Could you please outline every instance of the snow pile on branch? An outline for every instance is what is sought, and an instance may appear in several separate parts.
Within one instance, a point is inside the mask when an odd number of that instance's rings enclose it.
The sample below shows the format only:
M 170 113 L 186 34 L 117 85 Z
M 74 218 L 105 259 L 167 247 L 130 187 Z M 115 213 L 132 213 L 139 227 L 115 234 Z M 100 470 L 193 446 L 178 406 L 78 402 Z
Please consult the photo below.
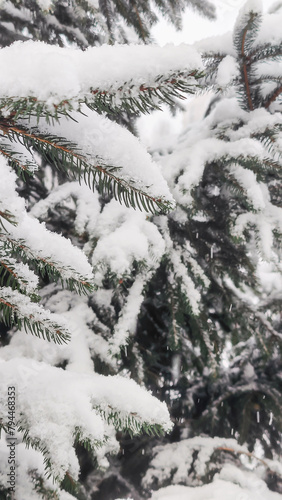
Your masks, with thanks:
M 168 481 L 172 484 L 153 493 L 151 500 L 204 500 L 208 498 L 212 500 L 225 500 L 228 488 L 228 500 L 236 500 L 240 497 L 246 500 L 278 500 L 281 495 L 268 490 L 265 482 L 256 474 L 255 469 L 257 465 L 265 467 L 282 475 L 282 465 L 275 460 L 259 459 L 249 453 L 247 447 L 239 445 L 236 440 L 232 439 L 201 437 L 196 437 L 178 442 L 161 446 L 155 447 L 155 455 L 143 480 L 145 486 L 162 484 Z M 253 463 L 249 470 L 242 465 L 242 469 L 230 463 L 221 464 L 215 462 L 214 457 L 216 452 L 232 454 L 239 457 L 248 456 Z M 214 480 L 210 484 L 198 485 L 207 474 L 222 469 L 214 475 Z M 178 485 L 185 483 L 191 485 L 191 480 L 193 487 Z
M 37 119 L 30 120 L 30 125 L 38 128 L 41 135 L 62 136 L 72 143 L 76 145 L 76 149 L 75 153 L 79 156 L 84 157 L 87 162 L 95 168 L 110 166 L 109 173 L 127 182 L 132 184 L 134 188 L 139 189 L 156 198 L 164 198 L 173 204 L 173 200 L 166 183 L 161 173 L 159 166 L 152 161 L 151 157 L 141 145 L 139 140 L 125 128 L 108 119 L 83 105 L 81 109 L 83 113 L 72 112 L 73 121 L 66 117 L 62 116 L 58 122 L 47 123 L 43 118 L 38 121 Z
M 117 92 L 126 82 L 131 89 L 132 96 L 142 84 L 155 83 L 156 78 L 169 73 L 199 70 L 203 68 L 200 56 L 195 49 L 185 44 L 176 47 L 172 44 L 163 47 L 140 45 L 116 45 L 112 46 L 106 45 L 90 48 L 83 52 L 72 48 L 62 48 L 40 42 L 17 42 L 9 47 L 0 50 L 0 64 L 2 69 L 0 79 L 0 97 L 33 97 L 46 102 L 50 105 L 56 105 L 65 100 L 73 100 L 93 96 L 90 89 Z M 17 78 L 20 73 L 21 79 Z
M 282 495 L 268 490 L 264 481 L 257 478 L 252 478 L 250 474 L 245 473 L 245 479 L 249 479 L 250 484 L 242 487 L 240 484 L 236 484 L 230 481 L 220 479 L 216 479 L 211 483 L 206 485 L 195 487 L 179 486 L 169 486 L 153 493 L 150 500 L 226 500 L 228 497 L 228 500 L 280 500 Z M 236 468 L 233 472 L 237 472 Z
M 40 259 L 55 263 L 64 279 L 68 279 L 76 275 L 81 278 L 83 276 L 85 280 L 92 280 L 93 276 L 92 269 L 84 253 L 78 248 L 73 246 L 70 240 L 50 231 L 46 228 L 44 223 L 40 223 L 39 221 L 27 214 L 24 214 L 20 223 L 16 226 L 9 227 L 9 232 L 10 236 L 13 240 L 18 242 L 27 240 L 29 251 L 31 258 Z
M 59 490 L 54 484 L 52 478 L 47 478 L 44 468 L 44 460 L 42 454 L 38 451 L 32 448 L 26 448 L 24 443 L 20 442 L 20 436 L 17 434 L 17 443 L 16 447 L 17 451 L 17 459 L 19 464 L 24 465 L 17 467 L 16 484 L 16 494 L 18 499 L 25 500 L 38 500 L 38 491 L 35 486 L 37 481 L 40 479 L 42 488 L 45 488 L 54 494 L 53 498 L 60 500 L 75 500 L 75 497 L 69 493 L 63 490 Z M 9 457 L 10 451 L 9 444 L 11 441 L 7 442 L 3 434 L 0 439 L 0 458 L 1 462 L 0 479 L 0 485 L 5 487 L 7 483 L 7 476 L 10 472 Z
M 111 423 L 117 429 L 128 428 L 134 433 L 138 433 L 149 428 L 160 427 L 169 432 L 172 426 L 166 405 L 160 402 L 144 389 L 140 387 L 132 380 L 117 376 L 109 377 L 93 374 L 82 374 L 53 367 L 46 364 L 21 358 L 16 358 L 9 361 L 0 360 L 1 412 L 0 416 L 3 425 L 7 425 L 6 391 L 7 385 L 16 386 L 18 395 L 16 419 L 18 428 L 29 431 L 24 439 L 34 444 L 38 444 L 44 455 L 51 463 L 51 470 L 54 477 L 62 480 L 66 472 L 70 473 L 73 478 L 77 479 L 79 472 L 78 461 L 73 447 L 75 439 L 88 443 L 94 448 L 103 443 L 107 437 L 107 422 Z

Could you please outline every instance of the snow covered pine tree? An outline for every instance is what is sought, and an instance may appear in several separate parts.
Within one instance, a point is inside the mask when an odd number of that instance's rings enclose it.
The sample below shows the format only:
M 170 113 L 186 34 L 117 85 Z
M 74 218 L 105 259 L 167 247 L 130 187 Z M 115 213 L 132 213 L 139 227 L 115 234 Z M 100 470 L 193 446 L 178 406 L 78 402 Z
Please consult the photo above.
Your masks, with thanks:
M 205 116 L 185 129 L 169 155 L 164 148 L 153 156 L 159 161 L 177 204 L 177 208 L 166 217 L 157 216 L 153 219 L 165 242 L 165 257 L 152 280 L 139 317 L 135 349 L 140 351 L 145 367 L 145 383 L 161 398 L 165 397 L 175 424 L 173 434 L 152 450 L 153 456 L 149 467 L 143 462 L 143 487 L 152 500 L 196 500 L 204 498 L 256 500 L 260 499 L 279 500 L 282 492 L 281 437 L 282 423 L 281 416 L 282 394 L 281 375 L 281 292 L 282 288 L 281 247 L 282 214 L 281 199 L 281 154 L 282 124 L 281 115 L 282 39 L 281 35 L 282 11 L 277 8 L 263 16 L 260 1 L 249 1 L 240 12 L 233 33 L 205 40 L 195 45 L 206 62 L 206 78 L 216 91 L 212 98 L 207 98 L 209 105 Z M 142 438 L 142 446 L 149 456 L 153 442 Z M 133 468 L 129 465 L 128 476 L 135 478 Z M 136 461 L 141 448 L 135 448 Z M 158 490 L 151 495 L 150 488 Z
M 79 466 L 74 447 L 77 442 L 91 450 L 100 464 L 105 464 L 105 453 L 117 449 L 116 429 L 125 429 L 133 433 L 146 432 L 160 433 L 172 428 L 166 406 L 126 376 L 103 376 L 94 373 L 92 357 L 108 358 L 109 343 L 89 328 L 97 326 L 98 319 L 83 293 L 90 293 L 100 280 L 98 265 L 95 280 L 85 254 L 60 235 L 51 232 L 35 217 L 60 204 L 76 205 L 74 228 L 81 239 L 86 231 L 91 235 L 85 250 L 91 258 L 96 231 L 104 229 L 108 236 L 116 227 L 115 213 L 120 202 L 124 203 L 123 214 L 132 207 L 147 211 L 167 212 L 173 205 L 173 200 L 159 170 L 134 136 L 101 113 L 105 111 L 114 115 L 122 110 L 147 112 L 181 92 L 193 92 L 201 72 L 201 61 L 196 51 L 186 46 L 178 47 L 122 46 L 94 48 L 86 51 L 59 48 L 38 42 L 17 42 L 11 46 L 0 50 L 1 78 L 0 158 L 1 176 L 1 286 L 0 304 L 2 319 L 7 326 L 15 326 L 8 335 L 10 343 L 2 347 L 0 353 L 0 381 L 1 465 L 0 480 L 2 495 L 9 499 L 9 489 L 16 480 L 17 498 L 24 500 L 39 498 L 74 498 L 64 488 L 75 485 L 79 475 Z M 28 212 L 16 189 L 16 173 L 24 179 L 38 170 L 41 157 L 69 175 L 70 181 L 57 186 L 46 199 L 35 204 Z M 148 255 L 159 234 L 141 211 L 138 219 L 147 232 Z M 106 227 L 100 223 L 99 192 L 109 192 L 114 196 L 100 215 L 111 217 Z M 15 474 L 12 443 L 16 440 L 18 466 Z M 56 282 L 42 288 L 42 280 Z M 8 398 L 9 388 L 13 388 L 14 398 Z M 99 190 L 93 193 L 87 186 L 94 188 L 97 183 Z M 40 297 L 44 303 L 47 307 L 38 304 Z M 44 177 L 48 184 L 48 168 Z M 23 330 L 35 336 L 24 335 Z

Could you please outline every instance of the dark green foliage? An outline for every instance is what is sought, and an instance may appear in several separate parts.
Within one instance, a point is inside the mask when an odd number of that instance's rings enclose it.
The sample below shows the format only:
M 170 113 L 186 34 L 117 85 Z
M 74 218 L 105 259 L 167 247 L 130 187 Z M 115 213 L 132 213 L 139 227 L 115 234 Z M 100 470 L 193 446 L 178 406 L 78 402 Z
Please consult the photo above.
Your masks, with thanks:
M 160 18 L 153 7 L 157 6 L 160 10 L 176 28 L 181 29 L 181 15 L 186 7 L 191 7 L 195 9 L 201 14 L 211 19 L 215 19 L 215 9 L 212 3 L 207 0 L 155 0 L 153 5 L 147 0 L 97 0 L 97 6 L 86 0 L 72 0 L 68 3 L 58 0 L 51 3 L 47 11 L 43 10 L 35 0 L 24 0 L 20 1 L 12 0 L 12 9 L 3 4 L 0 10 L 0 43 L 3 47 L 14 41 L 31 39 L 43 41 L 61 46 L 73 44 L 81 48 L 85 48 L 103 43 L 126 43 L 131 41 L 134 36 L 145 42 L 150 41 L 150 29 Z
M 267 459 L 281 457 L 281 350 L 282 346 L 281 293 L 264 290 L 257 271 L 260 260 L 272 260 L 272 270 L 281 273 L 276 263 L 281 259 L 281 231 L 278 226 L 272 230 L 273 243 L 271 256 L 264 256 L 263 243 L 267 243 L 267 237 L 259 234 L 258 221 L 263 221 L 266 213 L 255 205 L 238 173 L 240 168 L 254 173 L 253 183 L 263 184 L 268 191 L 271 205 L 281 209 L 281 126 L 280 97 L 281 77 L 271 75 L 271 65 L 281 61 L 281 42 L 260 44 L 256 42 L 263 16 L 257 12 L 247 12 L 236 24 L 234 37 L 235 59 L 239 71 L 230 82 L 228 89 L 222 89 L 216 82 L 217 70 L 227 53 L 203 54 L 207 64 L 207 79 L 218 89 L 218 95 L 212 103 L 202 124 L 202 131 L 209 124 L 209 137 L 218 140 L 218 152 L 240 137 L 254 142 L 253 153 L 245 154 L 238 143 L 236 154 L 217 154 L 217 158 L 206 161 L 202 176 L 192 191 L 193 202 L 186 206 L 184 202 L 177 204 L 182 209 L 180 222 L 174 213 L 169 215 L 167 229 L 160 225 L 163 234 L 168 233 L 172 243 L 160 268 L 152 280 L 140 313 L 136 338 L 144 362 L 146 382 L 153 392 L 167 401 L 175 426 L 173 433 L 164 442 L 176 442 L 188 437 L 203 435 L 214 437 L 234 438 L 241 444 L 246 444 L 252 454 L 259 442 Z M 196 314 L 192 311 L 180 276 L 174 271 L 175 261 L 172 252 L 178 252 L 184 262 L 183 250 L 188 240 L 192 254 L 210 284 L 205 283 L 189 263 L 185 264 L 188 275 L 201 295 L 200 313 Z M 237 217 L 246 214 L 259 215 L 246 225 L 242 234 L 234 234 L 233 230 Z M 270 469 L 266 474 L 266 482 L 270 488 L 281 493 L 281 478 Z M 202 481 L 210 483 L 215 472 L 219 472 L 227 457 L 218 463 L 214 455 L 210 465 L 211 474 Z M 234 102 L 234 94 L 245 114 L 232 118 L 226 111 Z M 183 144 L 187 137 L 187 161 L 194 154 L 188 136 L 193 126 L 181 138 L 179 150 L 183 156 Z M 268 61 L 270 74 L 258 76 L 256 70 L 258 61 Z M 254 125 L 252 112 L 262 109 L 266 120 L 260 126 Z M 177 194 L 182 180 L 183 171 L 179 172 L 176 165 L 174 180 Z M 265 83 L 277 83 L 273 90 L 266 91 Z M 225 123 L 221 123 L 219 110 L 224 110 Z M 255 152 L 258 144 L 265 148 L 259 155 Z M 149 456 L 151 446 L 147 442 L 147 452 Z
M 67 329 L 45 316 L 38 320 L 36 316 L 31 313 L 22 312 L 21 308 L 18 306 L 18 302 L 23 300 L 20 294 L 16 296 L 13 295 L 9 296 L 9 291 L 8 287 L 5 287 L 4 292 L 4 297 L 0 296 L 0 313 L 1 322 L 10 327 L 16 326 L 20 330 L 24 329 L 26 333 L 30 333 L 40 338 L 60 344 L 68 342 L 70 339 L 70 335 Z M 31 298 L 25 297 L 24 303 L 25 307 L 32 306 L 32 302 L 38 302 L 40 298 L 34 295 Z

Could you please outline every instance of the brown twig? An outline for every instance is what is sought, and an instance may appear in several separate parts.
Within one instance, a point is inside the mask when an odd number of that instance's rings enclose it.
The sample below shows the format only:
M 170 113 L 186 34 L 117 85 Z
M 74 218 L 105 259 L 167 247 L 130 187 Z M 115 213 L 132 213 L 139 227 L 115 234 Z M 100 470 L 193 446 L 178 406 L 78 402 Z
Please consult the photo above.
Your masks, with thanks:
M 250 110 L 254 110 L 251 96 L 249 83 L 248 78 L 247 67 L 246 58 L 244 50 L 246 36 L 247 34 L 248 28 L 247 26 L 244 32 L 242 40 L 241 53 L 243 60 L 243 71 L 245 83 L 246 90 L 249 108 Z
M 241 450 L 235 450 L 232 448 L 221 446 L 222 447 L 217 447 L 216 450 L 223 451 L 227 451 L 233 453 L 233 454 L 244 455 L 255 459 L 261 463 L 266 467 L 274 474 L 275 474 L 275 471 L 272 470 L 268 463 L 264 460 L 256 456 L 250 452 L 248 452 Z
M 282 93 L 282 86 L 281 86 L 276 89 L 276 90 L 269 99 L 266 103 L 265 106 L 266 109 L 268 109 L 271 103 L 275 101 L 278 96 Z
M 6 268 L 9 273 L 14 276 L 15 279 L 19 279 L 18 278 L 17 274 L 13 272 L 11 268 L 10 268 L 2 261 L 0 261 L 0 264 L 5 268 Z

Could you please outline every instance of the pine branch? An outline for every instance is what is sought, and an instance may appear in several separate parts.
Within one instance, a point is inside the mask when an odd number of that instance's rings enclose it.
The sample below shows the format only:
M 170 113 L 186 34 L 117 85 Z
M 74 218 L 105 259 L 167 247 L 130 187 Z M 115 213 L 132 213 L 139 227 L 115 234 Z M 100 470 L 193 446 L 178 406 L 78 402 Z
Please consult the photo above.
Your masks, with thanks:
M 13 151 L 10 144 L 6 144 L 6 143 L 0 140 L 0 152 L 9 162 L 10 166 L 16 170 L 17 175 L 21 176 L 25 181 L 26 177 L 26 174 L 33 175 L 36 170 L 38 170 L 38 167 L 36 163 L 27 159 L 23 154 L 17 151 Z M 22 161 L 18 158 L 21 156 L 22 157 Z
M 279 143 L 277 140 L 282 129 L 282 124 L 276 124 L 272 127 L 266 127 L 263 131 L 259 132 L 253 133 L 250 137 L 258 140 L 264 145 L 273 156 L 272 158 L 267 157 L 262 159 L 263 165 L 269 167 L 271 173 L 277 173 L 277 176 L 280 176 L 281 165 L 280 161 L 274 160 L 275 155 L 279 160 L 281 157 L 281 152 L 279 149 Z M 256 162 L 259 163 L 260 159 Z
M 248 30 L 248 27 L 246 27 L 243 34 L 241 48 L 241 56 L 244 62 L 243 63 L 243 72 L 247 97 L 249 108 L 251 110 L 255 109 L 253 107 L 252 99 L 250 91 L 250 87 L 248 77 L 248 72 L 246 59 L 245 52 L 245 43 Z
M 280 86 L 276 88 L 270 96 L 268 96 L 268 99 L 267 101 L 264 106 L 267 110 L 271 104 L 277 99 L 282 92 L 282 86 Z
M 215 451 L 226 451 L 231 453 L 235 455 L 244 455 L 250 458 L 252 458 L 256 460 L 265 466 L 272 474 L 276 475 L 277 473 L 277 471 L 272 469 L 269 463 L 253 454 L 253 453 L 241 450 L 237 450 L 233 448 L 224 446 L 220 446 L 215 448 Z
M 130 4 L 123 0 L 114 0 L 116 8 L 120 15 L 126 20 L 127 24 L 132 25 L 138 34 L 140 39 L 144 41 L 149 40 L 150 32 L 147 27 L 148 25 L 150 26 L 157 21 L 157 17 L 151 10 L 149 3 L 144 3 L 143 1 L 142 10 L 143 18 L 146 17 L 146 25 L 139 12 L 140 8 L 140 5 L 139 8 L 135 1 L 131 1 Z
M 198 13 L 204 16 L 211 20 L 215 20 L 216 18 L 216 14 L 215 5 L 206 0 L 189 0 L 189 5 L 192 5 L 194 9 L 198 11 Z
M 107 90 L 94 89 L 90 91 L 95 97 L 95 99 L 86 99 L 85 102 L 90 109 L 104 112 L 117 114 L 123 111 L 136 114 L 143 113 L 148 113 L 155 109 L 160 109 L 159 103 L 174 104 L 173 98 L 185 99 L 182 93 L 194 93 L 197 85 L 195 81 L 203 77 L 203 72 L 197 71 L 190 72 L 182 72 L 172 73 L 167 79 L 160 76 L 156 78 L 156 85 L 148 85 L 145 83 L 137 87 L 131 82 L 126 83 L 124 87 L 120 87 L 117 92 L 113 92 L 111 89 Z
M 94 290 L 94 285 L 89 281 L 88 281 L 76 271 L 68 267 L 64 267 L 46 256 L 41 256 L 35 253 L 31 248 L 27 246 L 26 242 L 22 240 L 18 240 L 5 233 L 0 232 L 0 236 L 6 248 L 7 253 L 10 250 L 16 257 L 35 268 L 36 272 L 40 274 L 43 278 L 47 276 L 49 280 L 56 281 L 54 282 L 61 281 L 61 285 L 80 294 L 87 294 Z
M 234 39 L 234 45 L 236 49 L 238 54 L 243 58 L 250 56 L 256 36 L 262 21 L 262 17 L 261 13 L 251 10 L 243 15 L 241 19 L 239 18 L 235 27 L 233 41 Z
M 150 424 L 141 420 L 137 413 L 130 412 L 125 415 L 108 405 L 108 407 L 103 409 L 100 407 L 93 408 L 110 424 L 114 425 L 116 430 L 126 430 L 131 436 L 136 435 L 143 433 L 153 436 L 161 436 L 165 434 L 163 427 L 159 424 Z
M 217 162 L 224 167 L 225 166 L 235 164 L 241 165 L 241 166 L 254 172 L 257 176 L 259 180 L 265 180 L 265 176 L 270 173 L 278 178 L 280 177 L 281 167 L 281 163 L 269 157 L 249 156 L 247 157 L 243 155 L 239 154 L 238 156 L 232 155 L 225 155 L 221 157 Z M 264 143 L 268 146 L 268 139 L 262 134 L 255 134 L 251 137 L 255 137 L 257 138 L 261 137 L 265 139 Z
M 99 0 L 99 8 L 106 20 L 107 25 L 111 40 L 113 37 L 112 29 L 113 25 L 114 15 L 112 10 L 111 1 L 109 0 Z
M 274 61 L 277 60 L 279 61 L 282 56 L 282 43 L 278 43 L 277 45 L 273 45 L 269 43 L 264 43 L 266 44 L 259 44 L 249 53 L 250 63 L 252 64 L 259 61 L 270 59 Z
M 82 104 L 86 104 L 90 109 L 102 113 L 118 115 L 123 111 L 134 114 L 147 113 L 155 109 L 160 109 L 160 103 L 173 104 L 173 98 L 185 99 L 183 93 L 194 93 L 196 88 L 200 86 L 196 81 L 203 77 L 202 71 L 196 69 L 191 70 L 171 72 L 167 75 L 154 76 L 155 84 L 149 84 L 144 81 L 141 85 L 134 82 L 134 80 L 126 82 L 120 85 L 118 89 L 112 86 L 105 88 L 91 88 L 81 96 L 63 99 L 61 102 L 51 107 L 43 101 L 41 101 L 34 97 L 22 97 L 18 98 L 4 97 L 0 98 L 0 110 L 10 117 L 6 121 L 15 121 L 19 118 L 27 119 L 31 116 L 35 116 L 38 120 L 44 116 L 47 122 L 51 124 L 53 120 L 58 121 L 60 116 L 65 116 L 72 119 L 71 114 L 73 110 L 80 110 Z
M 20 421 L 18 425 L 18 430 L 22 435 L 22 439 L 28 449 L 30 447 L 41 452 L 43 456 L 43 460 L 45 471 L 46 478 L 48 479 L 52 478 L 54 483 L 61 483 L 61 478 L 53 472 L 53 469 L 49 451 L 46 445 L 38 438 L 32 437 L 29 431 L 28 426 L 24 421 Z M 67 480 L 71 481 L 71 482 L 74 487 L 75 481 L 67 470 L 66 474 L 67 476 Z M 74 439 L 75 442 L 75 436 Z
M 10 256 L 8 252 L 3 252 L 1 248 L 0 265 L 0 286 L 11 286 L 12 289 L 16 289 L 25 293 L 35 293 L 37 286 L 37 282 L 38 280 L 36 276 L 25 264 L 19 263 L 14 259 Z
M 5 220 L 11 224 L 14 225 L 16 225 L 15 217 L 14 216 L 10 211 L 6 210 L 4 211 L 0 211 L 0 223 L 3 229 L 5 230 L 5 227 L 1 218 Z
M 30 298 L 8 287 L 0 288 L 0 309 L 2 320 L 5 325 L 10 327 L 14 325 L 21 330 L 23 328 L 28 334 L 28 332 L 40 338 L 60 344 L 68 342 L 70 338 L 70 335 L 66 328 L 57 322 L 52 320 L 52 316 L 45 311 L 43 307 L 30 300 Z M 34 301 L 35 296 L 33 296 Z
M 98 164 L 90 164 L 89 161 L 93 162 L 93 158 L 88 158 L 80 152 L 75 144 L 71 143 L 65 139 L 47 134 L 43 136 L 40 131 L 34 128 L 30 131 L 23 127 L 19 128 L 18 126 L 0 121 L 0 129 L 9 136 L 11 140 L 17 140 L 29 150 L 32 147 L 42 154 L 43 158 L 65 172 L 72 178 L 84 179 L 87 185 L 94 190 L 97 182 L 101 192 L 111 192 L 120 203 L 124 203 L 127 207 L 131 206 L 135 209 L 137 208 L 153 213 L 159 212 L 166 213 L 172 209 L 172 203 L 160 197 L 156 198 L 134 186 L 134 179 L 127 181 L 116 175 L 116 171 L 122 171 L 122 167 L 107 165 L 97 155 L 96 159 Z
M 34 485 L 34 489 L 38 495 L 40 495 L 41 500 L 60 500 L 60 493 L 54 484 L 54 488 L 56 488 L 57 489 L 52 489 L 48 486 L 46 486 L 44 479 L 37 471 L 37 469 L 33 469 L 29 471 L 29 475 L 31 478 L 32 482 Z
M 226 57 L 226 54 L 216 53 L 207 53 L 209 52 L 202 54 L 202 58 L 204 62 L 205 70 L 205 74 L 203 75 L 203 79 L 208 82 L 209 82 L 211 86 L 212 86 L 213 79 L 217 73 L 218 67 L 218 66 L 222 60 Z M 209 81 L 211 80 L 211 84 Z

